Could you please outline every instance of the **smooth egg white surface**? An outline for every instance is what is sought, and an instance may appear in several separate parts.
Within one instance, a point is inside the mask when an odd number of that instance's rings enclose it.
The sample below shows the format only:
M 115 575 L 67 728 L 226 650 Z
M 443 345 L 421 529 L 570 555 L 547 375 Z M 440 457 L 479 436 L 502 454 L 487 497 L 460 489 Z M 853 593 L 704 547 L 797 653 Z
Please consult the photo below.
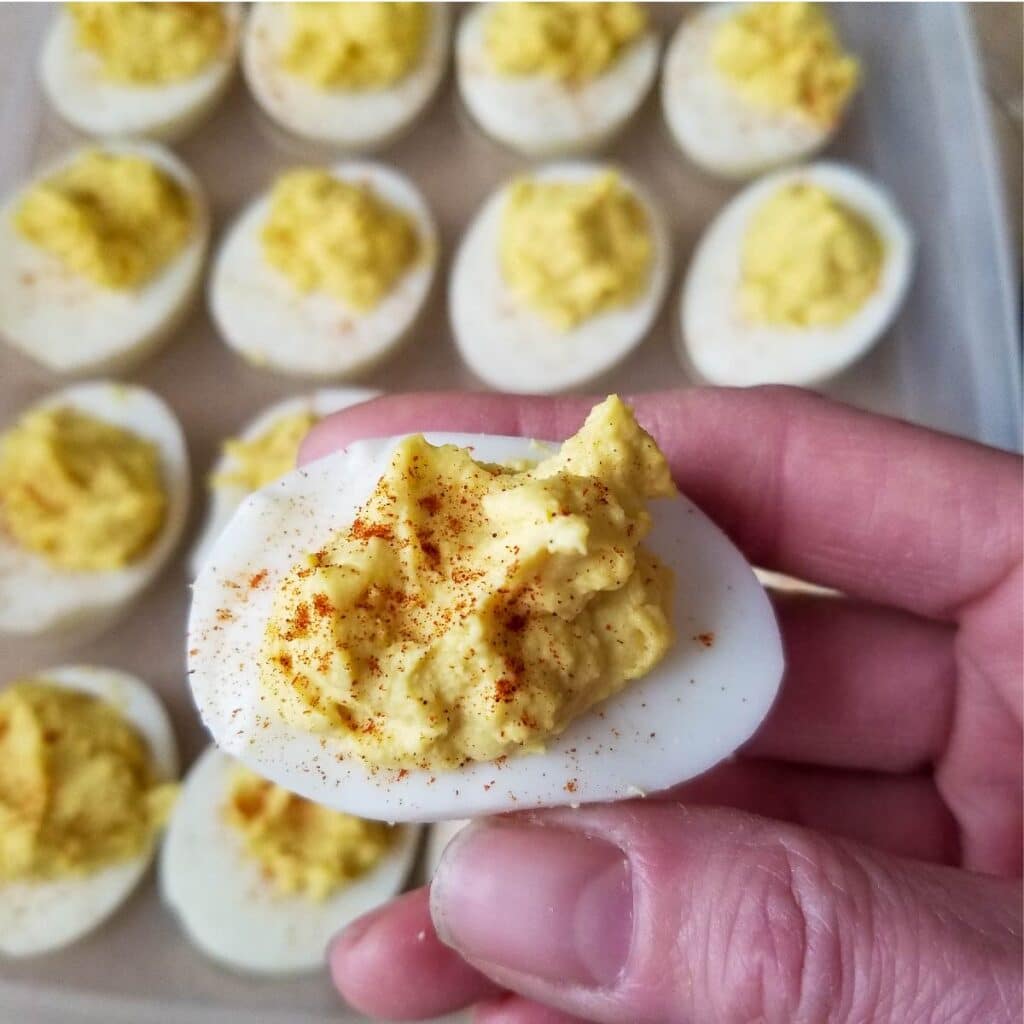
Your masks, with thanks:
M 206 118 L 224 94 L 232 78 L 242 20 L 242 4 L 224 3 L 223 8 L 227 25 L 226 37 L 222 51 L 209 65 L 190 78 L 165 83 L 137 85 L 108 81 L 103 75 L 100 57 L 77 44 L 75 22 L 65 9 L 59 10 L 51 25 L 40 56 L 39 76 L 49 102 L 65 121 L 85 134 L 104 137 L 142 136 L 167 141 L 180 139 Z
M 772 607 L 748 564 L 720 530 L 684 497 L 653 502 L 654 529 L 645 543 L 675 572 L 674 622 L 677 643 L 653 671 L 575 722 L 541 753 L 512 756 L 500 762 L 478 762 L 448 771 L 370 769 L 329 732 L 309 732 L 285 722 L 263 695 L 259 671 L 263 638 L 279 586 L 297 560 L 320 548 L 349 525 L 385 470 L 399 439 L 362 441 L 292 473 L 248 498 L 218 541 L 194 587 L 189 625 L 190 681 L 197 708 L 217 744 L 263 776 L 320 803 L 364 817 L 392 821 L 432 821 L 556 805 L 621 799 L 663 789 L 699 774 L 733 752 L 757 727 L 774 700 L 784 663 Z M 537 456 L 536 444 L 523 438 L 427 433 L 429 443 L 471 447 L 477 459 L 499 463 Z
M 302 138 L 356 151 L 378 148 L 404 132 L 434 96 L 445 72 L 449 48 L 450 18 L 446 4 L 430 4 L 430 19 L 419 64 L 393 85 L 380 89 L 321 89 L 286 70 L 281 64 L 281 55 L 290 40 L 289 3 L 255 3 L 245 30 L 242 47 L 242 68 L 249 87 L 258 104 L 274 122 Z
M 30 408 L 41 409 L 66 406 L 129 431 L 153 443 L 158 449 L 167 497 L 166 515 L 161 529 L 138 559 L 123 568 L 78 572 L 54 566 L 41 555 L 17 545 L 7 531 L 0 530 L 0 633 L 28 635 L 73 633 L 83 635 L 109 625 L 157 575 L 178 542 L 186 520 L 189 502 L 189 466 L 184 436 L 175 415 L 159 396 L 141 387 L 120 383 L 99 382 L 76 385 L 51 394 Z
M 173 153 L 156 144 L 139 142 L 107 142 L 98 147 L 105 152 L 137 155 L 150 161 L 178 182 L 191 197 L 194 213 L 191 238 L 164 268 L 138 289 L 108 289 L 67 268 L 59 258 L 22 236 L 13 223 L 17 208 L 34 181 L 56 174 L 88 150 L 74 150 L 49 166 L 0 205 L 0 333 L 8 343 L 54 372 L 77 374 L 122 371 L 137 363 L 170 336 L 187 314 L 198 291 L 210 230 L 208 209 L 198 180 Z
M 563 332 L 552 325 L 540 313 L 528 308 L 506 283 L 500 266 L 499 249 L 502 215 L 510 186 L 502 187 L 488 199 L 466 231 L 456 255 L 449 284 L 449 308 L 455 340 L 462 358 L 478 377 L 496 390 L 524 393 L 554 393 L 581 385 L 616 367 L 641 342 L 651 328 L 664 299 L 672 268 L 671 246 L 662 215 L 648 195 L 624 171 L 614 168 L 645 209 L 651 230 L 654 251 L 646 290 L 630 304 L 600 313 Z M 532 180 L 584 182 L 611 169 L 605 164 L 575 162 L 550 164 L 529 173 Z
M 332 936 L 357 917 L 382 904 L 400 892 L 413 864 L 418 844 L 419 828 L 402 825 L 394 844 L 374 867 L 318 904 L 300 894 L 281 895 L 266 878 L 258 861 L 246 852 L 242 834 L 223 817 L 229 795 L 233 760 L 212 746 L 203 753 L 188 774 L 165 838 L 160 859 L 160 883 L 163 900 L 176 914 L 192 942 L 208 956 L 234 969 L 271 974 L 282 974 L 318 969 L 324 965 L 327 946 Z
M 677 347 L 681 361 L 692 374 L 712 384 L 739 386 L 774 383 L 809 386 L 834 376 L 867 353 L 891 323 L 903 302 L 913 268 L 914 242 L 911 230 L 888 194 L 857 169 L 841 164 L 823 162 L 778 172 L 749 186 L 723 209 L 700 240 L 690 265 L 681 295 Z M 782 187 L 800 181 L 816 185 L 844 202 L 871 223 L 883 241 L 885 253 L 881 279 L 875 291 L 854 315 L 839 324 L 796 329 L 751 323 L 742 313 L 739 302 L 742 273 L 742 246 L 752 215 Z
M 422 254 L 374 309 L 363 312 L 350 309 L 339 299 L 324 292 L 298 293 L 288 278 L 265 260 L 261 233 L 270 211 L 270 194 L 265 194 L 246 208 L 228 232 L 216 256 L 209 282 L 210 309 L 225 342 L 253 364 L 285 374 L 324 378 L 343 378 L 367 370 L 393 351 L 411 330 L 429 295 L 439 255 L 438 235 L 430 210 L 416 187 L 400 173 L 377 163 L 344 162 L 330 170 L 340 180 L 369 184 L 379 197 L 411 216 L 422 243 Z
M 722 22 L 739 12 L 745 4 L 719 2 L 687 15 L 670 42 L 664 62 L 661 85 L 662 106 L 667 125 L 678 146 L 694 163 L 711 174 L 732 179 L 742 179 L 808 157 L 826 145 L 839 125 L 824 126 L 795 112 L 767 110 L 745 100 L 715 68 L 712 57 L 713 40 Z
M 152 848 L 136 858 L 101 869 L 90 875 L 51 880 L 0 882 L 0 953 L 13 957 L 29 956 L 49 952 L 70 944 L 98 927 L 125 901 L 146 872 L 154 852 Z M 178 757 L 175 739 L 165 708 L 148 686 L 132 675 L 112 669 L 74 665 L 43 670 L 34 676 L 67 689 L 90 693 L 113 704 L 146 739 L 160 780 L 172 780 L 178 775 Z
M 492 66 L 485 39 L 486 20 L 494 4 L 476 4 L 461 18 L 456 37 L 456 71 L 460 98 L 473 119 L 488 136 L 531 157 L 545 157 L 594 150 L 619 131 L 639 108 L 657 73 L 659 46 L 655 33 L 648 30 L 623 49 L 615 62 L 599 75 L 583 83 L 567 84 L 548 75 L 503 75 Z
M 322 389 L 309 394 L 286 399 L 269 407 L 248 423 L 237 437 L 250 442 L 272 428 L 276 421 L 308 411 L 320 419 L 342 409 L 378 397 L 382 392 L 364 388 L 342 388 L 338 389 Z M 209 505 L 207 515 L 198 540 L 189 557 L 189 572 L 193 577 L 197 575 L 214 542 L 230 520 L 235 511 L 249 492 L 238 484 L 221 484 L 209 485 Z M 234 468 L 235 460 L 223 450 L 209 475 L 213 477 L 229 472 Z

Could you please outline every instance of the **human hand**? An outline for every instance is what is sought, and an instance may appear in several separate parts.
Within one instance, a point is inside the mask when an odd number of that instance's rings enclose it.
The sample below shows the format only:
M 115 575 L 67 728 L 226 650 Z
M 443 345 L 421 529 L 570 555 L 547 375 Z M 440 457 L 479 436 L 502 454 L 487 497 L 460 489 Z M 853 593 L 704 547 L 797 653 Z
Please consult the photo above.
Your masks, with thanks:
M 691 783 L 644 801 L 506 816 L 473 824 L 449 846 L 431 888 L 408 894 L 356 922 L 338 937 L 329 953 L 335 983 L 354 1006 L 379 1017 L 423 1018 L 476 1003 L 479 1024 L 556 1024 L 579 1018 L 602 1022 L 748 1022 L 1006 1022 L 1018 1020 L 1021 1007 L 1021 817 L 1022 494 L 1020 461 L 1009 455 L 832 404 L 808 393 L 770 389 L 741 391 L 696 390 L 639 396 L 633 405 L 666 453 L 680 488 L 729 533 L 751 562 L 837 589 L 846 596 L 780 595 L 774 598 L 787 652 L 787 671 L 777 704 L 757 734 L 734 759 Z M 577 429 L 592 401 L 577 398 L 522 399 L 490 395 L 409 395 L 384 398 L 340 413 L 316 427 L 302 449 L 306 461 L 361 438 L 434 428 L 563 439 Z

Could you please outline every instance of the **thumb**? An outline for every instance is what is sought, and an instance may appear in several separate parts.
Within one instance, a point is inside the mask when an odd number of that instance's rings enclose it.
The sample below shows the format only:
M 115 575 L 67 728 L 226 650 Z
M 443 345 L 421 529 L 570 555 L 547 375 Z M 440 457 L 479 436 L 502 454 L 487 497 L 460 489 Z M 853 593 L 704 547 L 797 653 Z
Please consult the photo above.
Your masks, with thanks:
M 733 811 L 687 808 L 671 804 L 629 804 L 495 819 L 470 825 L 449 844 L 431 887 L 431 914 L 439 937 L 502 987 L 584 1019 L 614 1024 L 639 1022 L 805 1024 L 941 1020 L 950 1024 L 1016 1022 L 1021 1004 L 1021 885 L 948 868 L 890 858 L 863 847 Z

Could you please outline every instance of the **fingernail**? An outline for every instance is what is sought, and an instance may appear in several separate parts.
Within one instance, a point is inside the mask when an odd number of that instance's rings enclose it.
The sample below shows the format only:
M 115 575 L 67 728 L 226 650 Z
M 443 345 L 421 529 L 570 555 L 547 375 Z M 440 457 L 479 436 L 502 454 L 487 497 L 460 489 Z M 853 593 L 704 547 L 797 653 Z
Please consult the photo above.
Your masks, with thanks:
M 437 933 L 443 941 L 482 967 L 490 966 L 550 980 L 604 986 L 614 981 L 625 965 L 632 937 L 632 895 L 629 864 L 622 851 L 604 840 L 573 831 L 531 824 L 479 823 L 463 830 L 447 847 L 431 887 L 431 913 Z

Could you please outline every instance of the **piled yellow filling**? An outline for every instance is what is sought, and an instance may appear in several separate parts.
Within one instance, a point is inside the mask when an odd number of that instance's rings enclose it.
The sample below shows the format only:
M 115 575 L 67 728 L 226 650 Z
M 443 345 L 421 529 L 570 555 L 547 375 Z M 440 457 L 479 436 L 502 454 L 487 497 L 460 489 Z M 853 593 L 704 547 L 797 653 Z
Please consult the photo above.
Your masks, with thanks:
M 0 693 L 0 883 L 20 879 L 44 879 L 86 874 L 145 853 L 168 814 L 178 787 L 158 781 L 144 738 L 110 705 L 94 696 L 61 688 L 40 680 L 19 681 Z
M 265 875 L 282 894 L 301 894 L 312 901 L 321 901 L 375 866 L 392 845 L 395 830 L 386 824 L 362 819 L 326 808 L 293 794 L 240 766 L 235 766 L 225 810 L 228 822 L 242 833 L 246 851 L 259 863 Z
M 255 491 L 278 479 L 294 468 L 302 440 L 317 421 L 317 417 L 311 412 L 306 411 L 280 417 L 254 439 L 228 439 L 223 446 L 223 451 L 232 465 L 227 469 L 213 476 L 212 482 L 215 487 L 243 488 L 247 491 Z
M 428 24 L 429 11 L 425 4 L 410 2 L 345 2 L 341 3 L 293 3 L 289 9 L 290 35 L 281 63 L 291 73 L 322 89 L 370 90 L 388 87 L 405 77 L 420 61 Z
M 862 214 L 818 186 L 797 183 L 785 186 L 755 211 L 742 244 L 740 300 L 743 313 L 750 321 L 786 327 L 810 327 L 843 323 L 858 311 L 878 287 L 884 263 L 884 245 L 873 225 Z
M 485 23 L 485 43 L 489 57 L 498 72 L 508 75 L 541 74 L 568 82 L 585 82 L 598 76 L 614 63 L 624 49 L 646 30 L 646 15 L 639 4 L 624 2 L 505 2 L 495 4 Z
M 223 52 L 227 37 L 227 26 L 221 5 L 212 3 L 158 2 L 74 2 L 66 6 L 75 23 L 76 43 L 99 57 L 102 75 L 110 81 L 137 86 L 158 85 L 190 78 L 201 72 Z
M 162 527 L 168 505 L 158 450 L 151 442 L 112 424 L 68 408 L 59 407 L 29 412 L 0 439 L 0 523 L 22 547 L 38 553 L 59 568 L 70 570 L 110 570 L 123 567 L 143 555 Z
M 527 470 L 477 463 L 467 449 L 431 446 L 420 435 L 400 442 L 387 470 L 349 528 L 295 566 L 278 591 L 262 649 L 261 677 L 267 694 L 290 719 L 340 737 L 353 754 L 373 766 L 442 768 L 541 748 L 577 716 L 651 670 L 671 647 L 671 572 L 640 544 L 652 526 L 646 500 L 676 494 L 664 457 L 617 396 L 594 408 L 582 429 L 555 454 Z
M 716 68 L 746 100 L 766 109 L 796 112 L 824 126 L 833 125 L 857 86 L 860 70 L 856 59 L 844 51 L 831 23 L 819 4 L 803 2 L 770 2 L 745 5 L 739 13 L 724 21 L 715 35 L 712 46 L 712 58 Z
M 180 251 L 188 239 L 194 216 L 191 202 L 183 187 L 159 167 L 142 157 L 94 150 L 81 156 L 63 170 L 29 188 L 15 212 L 15 227 L 24 237 L 59 258 L 71 270 L 106 288 L 135 289 L 157 275 Z
M 502 213 L 499 256 L 504 279 L 524 302 L 560 329 L 566 330 L 595 315 L 630 303 L 643 293 L 649 279 L 654 253 L 652 234 L 646 211 L 634 193 L 611 171 L 581 183 L 521 179 L 512 185 Z
M 280 176 L 271 195 L 270 213 L 262 232 L 263 251 L 268 262 L 287 277 L 299 292 L 325 291 L 360 312 L 375 308 L 420 256 L 421 243 L 412 217 L 379 197 L 369 185 L 341 181 L 327 172 L 315 169 L 298 169 Z

